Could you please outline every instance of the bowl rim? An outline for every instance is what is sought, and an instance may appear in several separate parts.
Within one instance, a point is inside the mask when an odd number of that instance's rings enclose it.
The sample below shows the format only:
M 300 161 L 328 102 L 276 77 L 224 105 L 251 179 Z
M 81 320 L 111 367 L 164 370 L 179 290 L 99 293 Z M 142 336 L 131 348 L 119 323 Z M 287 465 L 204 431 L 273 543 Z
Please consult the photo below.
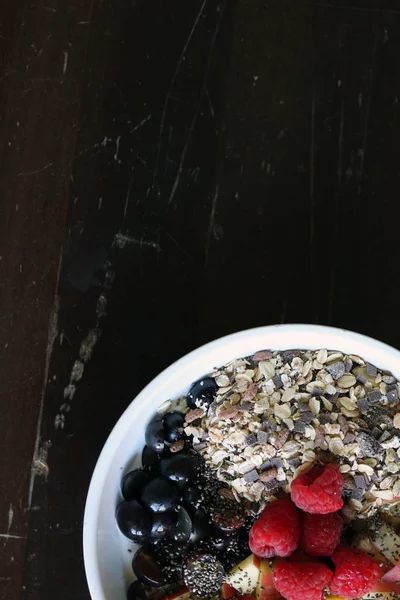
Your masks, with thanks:
M 136 409 L 137 404 L 152 394 L 160 385 L 164 384 L 193 361 L 211 351 L 228 346 L 245 338 L 257 338 L 280 330 L 281 334 L 301 334 L 328 335 L 331 339 L 335 338 L 339 341 L 346 338 L 384 353 L 395 354 L 400 362 L 400 351 L 392 346 L 368 336 L 350 330 L 323 325 L 299 324 L 278 324 L 247 329 L 218 338 L 191 351 L 170 365 L 149 382 L 130 403 L 119 418 L 108 437 L 97 460 L 91 479 L 86 500 L 83 525 L 83 550 L 85 571 L 90 594 L 93 600 L 107 600 L 101 585 L 100 567 L 96 550 L 98 516 L 100 509 L 100 492 L 105 484 L 108 467 L 128 426 L 132 423 L 131 415 Z M 335 349 L 341 350 L 338 345 Z

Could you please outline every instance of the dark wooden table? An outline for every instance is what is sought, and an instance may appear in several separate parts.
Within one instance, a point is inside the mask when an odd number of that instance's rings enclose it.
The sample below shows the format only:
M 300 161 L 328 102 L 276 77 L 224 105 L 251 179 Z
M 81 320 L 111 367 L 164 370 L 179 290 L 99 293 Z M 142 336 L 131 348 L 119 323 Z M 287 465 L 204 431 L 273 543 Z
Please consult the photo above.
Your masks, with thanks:
M 116 420 L 138 391 L 168 364 L 200 344 L 242 328 L 281 322 L 306 322 L 338 325 L 368 334 L 400 347 L 399 303 L 400 65 L 400 8 L 397 0 L 314 0 L 3 0 L 0 9 L 0 176 L 0 599 L 88 600 L 81 545 L 83 509 L 90 477 L 100 450 Z

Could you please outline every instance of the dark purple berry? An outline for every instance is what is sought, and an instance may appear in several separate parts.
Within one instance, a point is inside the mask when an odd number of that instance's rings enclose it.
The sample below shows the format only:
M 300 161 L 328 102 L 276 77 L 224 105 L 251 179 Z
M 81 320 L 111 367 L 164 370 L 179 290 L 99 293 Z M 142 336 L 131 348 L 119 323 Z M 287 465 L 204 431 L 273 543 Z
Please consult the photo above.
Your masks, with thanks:
M 213 378 L 209 377 L 205 377 L 192 385 L 187 395 L 186 401 L 188 406 L 191 408 L 196 408 L 199 404 L 202 405 L 209 406 L 214 399 L 215 396 L 218 389 L 218 386 Z
M 122 494 L 125 500 L 129 501 L 133 500 L 137 500 L 143 487 L 147 484 L 150 478 L 148 473 L 140 469 L 136 469 L 129 472 L 124 476 L 122 480 L 121 487 Z
M 146 445 L 143 449 L 142 456 L 142 466 L 145 471 L 150 471 L 154 472 L 159 470 L 160 462 L 159 458 L 159 454 L 154 451 L 153 449 Z
M 210 514 L 211 520 L 218 529 L 227 534 L 230 534 L 239 531 L 245 523 L 246 519 L 246 515 L 243 506 L 239 502 L 218 495 L 212 503 L 210 507 Z
M 161 459 L 160 469 L 162 474 L 173 481 L 188 482 L 195 478 L 198 472 L 199 466 L 199 462 L 196 455 L 192 455 L 185 452 L 181 452 Z
M 145 438 L 146 444 L 156 452 L 159 453 L 163 452 L 165 445 L 165 436 L 162 421 L 160 419 L 150 422 L 146 428 L 145 434 Z
M 164 477 L 159 476 L 151 480 L 143 489 L 140 496 L 140 499 L 143 505 L 155 512 L 166 512 L 172 510 L 177 506 L 180 496 L 179 491 L 173 483 Z
M 166 583 L 166 579 L 162 571 L 162 569 L 156 557 L 150 548 L 140 548 L 133 557 L 132 564 L 133 571 L 138 579 L 143 583 L 150 586 L 158 587 L 163 585 Z
M 151 532 L 152 522 L 151 517 L 147 510 L 135 501 L 123 501 L 118 506 L 116 510 L 116 520 L 121 533 L 131 540 L 137 543 L 142 543 L 148 540 Z
M 151 537 L 153 540 L 158 539 L 162 539 L 166 537 L 173 537 L 176 528 L 178 517 L 178 513 L 175 511 L 171 511 L 169 512 L 165 512 L 155 513 L 153 517 L 153 523 L 151 533 Z
M 142 583 L 140 581 L 136 580 L 129 587 L 127 593 L 127 600 L 147 600 L 147 598 L 145 590 Z
M 176 510 L 178 511 L 176 525 L 174 530 L 173 535 L 174 540 L 180 543 L 183 543 L 188 541 L 192 533 L 192 521 L 187 510 L 181 506 Z
M 182 438 L 184 433 L 184 420 L 185 418 L 183 414 L 177 411 L 175 411 L 166 414 L 163 419 L 163 422 L 165 434 L 165 438 L 168 442 L 172 443 Z

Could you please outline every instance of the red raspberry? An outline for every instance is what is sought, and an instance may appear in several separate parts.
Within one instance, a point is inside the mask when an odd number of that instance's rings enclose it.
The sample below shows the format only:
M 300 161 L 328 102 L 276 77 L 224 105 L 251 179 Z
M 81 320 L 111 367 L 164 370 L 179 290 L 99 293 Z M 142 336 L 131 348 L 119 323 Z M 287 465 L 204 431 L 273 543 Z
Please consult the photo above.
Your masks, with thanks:
M 307 562 L 296 563 L 294 562 L 280 562 L 274 567 L 273 576 L 275 586 L 282 596 L 288 600 L 297 600 L 301 599 L 308 600 L 322 600 L 324 587 L 328 584 L 332 577 L 332 573 L 327 566 L 321 563 Z
M 299 515 L 295 506 L 290 500 L 286 499 L 272 501 L 263 511 L 251 529 L 249 536 L 249 546 L 253 554 L 260 557 L 269 558 L 276 556 L 285 557 L 290 556 L 298 546 L 300 537 L 300 522 Z
M 291 497 L 296 506 L 302 510 L 309 513 L 325 514 L 338 511 L 343 505 L 343 501 L 341 496 L 343 485 L 343 478 L 336 464 L 328 464 L 324 467 L 315 467 L 306 473 L 294 479 L 291 485 Z
M 339 544 L 343 527 L 343 522 L 341 516 L 337 513 L 331 513 L 324 515 L 303 513 L 301 523 L 302 527 L 301 538 L 301 546 L 305 553 L 311 556 L 331 556 Z
M 373 589 L 380 576 L 380 568 L 376 561 L 362 551 L 346 547 L 340 547 L 331 557 L 336 567 L 334 575 L 329 585 L 331 593 L 349 599 L 360 598 Z

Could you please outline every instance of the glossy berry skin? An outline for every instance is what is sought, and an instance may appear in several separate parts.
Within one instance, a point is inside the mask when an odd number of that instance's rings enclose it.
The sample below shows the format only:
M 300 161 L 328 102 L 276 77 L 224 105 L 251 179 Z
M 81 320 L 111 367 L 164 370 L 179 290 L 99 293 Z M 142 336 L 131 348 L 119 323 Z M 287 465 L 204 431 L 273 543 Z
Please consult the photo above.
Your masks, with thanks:
M 160 455 L 147 445 L 143 447 L 142 458 L 142 466 L 143 470 L 147 471 L 155 472 L 159 471 L 160 461 Z
M 331 557 L 335 567 L 335 573 L 329 585 L 330 592 L 343 598 L 349 599 L 360 598 L 372 590 L 377 582 L 381 575 L 380 568 L 377 562 L 368 555 L 362 551 L 347 547 L 340 547 Z
M 198 470 L 198 462 L 196 457 L 184 452 L 179 452 L 181 453 L 171 455 L 161 459 L 161 464 L 160 466 L 161 474 L 173 481 L 186 483 L 192 480 L 196 477 Z
M 300 520 L 298 512 L 295 506 L 290 500 L 283 499 L 271 502 L 263 511 L 250 530 L 249 539 L 249 546 L 254 555 L 261 557 L 268 558 L 276 556 L 283 557 L 288 557 L 297 549 L 300 538 Z
M 301 546 L 305 553 L 311 556 L 331 556 L 339 545 L 343 528 L 343 521 L 341 517 L 338 513 L 331 513 L 324 515 L 313 514 L 307 513 L 303 513 L 301 519 Z
M 274 584 L 279 593 L 287 600 L 298 600 L 302 599 L 313 600 L 322 600 L 323 596 L 323 590 L 330 581 L 332 577 L 332 572 L 323 563 L 303 562 L 279 562 L 274 566 L 273 575 Z
M 342 496 L 343 484 L 343 478 L 336 464 L 329 463 L 324 467 L 315 467 L 306 473 L 293 480 L 291 486 L 291 498 L 297 507 L 306 512 L 317 514 L 325 514 L 338 511 L 342 508 L 343 504 Z
M 162 421 L 159 419 L 149 423 L 146 428 L 145 435 L 145 440 L 147 445 L 153 450 L 158 453 L 164 452 L 165 444 L 165 434 Z
M 184 433 L 184 428 L 185 416 L 181 413 L 177 411 L 175 411 L 166 414 L 163 419 L 163 423 L 165 435 L 165 439 L 169 442 L 172 443 L 182 438 Z
M 142 543 L 148 540 L 150 536 L 152 524 L 151 514 L 136 501 L 123 501 L 118 506 L 116 510 L 116 521 L 121 533 L 131 540 L 137 543 Z
M 205 377 L 192 385 L 187 395 L 186 399 L 188 407 L 192 408 L 196 408 L 198 403 L 204 406 L 209 406 L 214 399 L 216 393 L 218 389 L 218 386 L 215 381 L 213 377 Z
M 160 565 L 156 557 L 150 548 L 140 548 L 133 557 L 132 566 L 134 572 L 139 581 L 149 586 L 158 587 L 166 583 L 166 579 L 163 573 Z
M 151 533 L 151 539 L 153 540 L 162 539 L 166 537 L 172 537 L 174 533 L 176 526 L 178 516 L 177 512 L 173 511 L 168 511 L 170 512 L 156 513 L 153 515 L 153 519 Z
M 146 592 L 145 591 L 143 585 L 140 581 L 136 580 L 129 587 L 127 593 L 127 600 L 147 600 Z
M 164 477 L 159 476 L 151 480 L 143 489 L 140 495 L 140 499 L 141 503 L 152 511 L 157 513 L 170 511 L 176 507 L 179 501 L 180 494 L 176 486 L 170 481 Z
M 149 482 L 150 478 L 148 473 L 140 469 L 136 469 L 129 472 L 123 477 L 121 485 L 121 491 L 123 496 L 125 500 L 129 501 L 138 499 L 141 491 L 145 485 Z

